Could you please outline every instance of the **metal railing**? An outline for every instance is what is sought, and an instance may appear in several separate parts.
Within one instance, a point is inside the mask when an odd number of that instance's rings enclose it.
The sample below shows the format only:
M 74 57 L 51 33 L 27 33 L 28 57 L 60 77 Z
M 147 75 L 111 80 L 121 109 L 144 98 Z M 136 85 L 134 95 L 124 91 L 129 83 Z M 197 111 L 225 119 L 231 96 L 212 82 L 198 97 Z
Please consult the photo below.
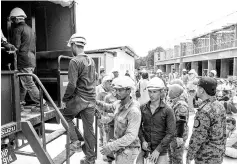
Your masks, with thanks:
M 69 135 L 69 125 L 56 105 L 43 85 L 39 79 L 35 74 L 27 73 L 18 73 L 17 76 L 32 76 L 36 81 L 40 88 L 40 111 L 41 115 L 42 131 L 43 148 L 44 148 L 46 152 L 46 140 L 45 133 L 44 116 L 44 111 L 42 110 L 43 102 L 43 93 L 44 93 L 46 97 L 52 105 L 60 119 L 61 119 L 61 122 L 67 133 L 66 140 L 66 159 L 67 159 L 66 163 L 69 164 L 70 164 L 69 153 L 70 155 L 69 146 L 70 142 Z

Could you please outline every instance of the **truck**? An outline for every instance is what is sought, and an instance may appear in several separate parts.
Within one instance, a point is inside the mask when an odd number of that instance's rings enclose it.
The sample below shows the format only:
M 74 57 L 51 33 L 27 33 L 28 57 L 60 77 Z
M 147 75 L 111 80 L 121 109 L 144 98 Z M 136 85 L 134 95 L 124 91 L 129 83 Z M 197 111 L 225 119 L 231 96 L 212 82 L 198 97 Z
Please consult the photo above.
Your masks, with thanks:
M 12 29 L 11 22 L 7 19 L 12 9 L 18 7 L 24 10 L 27 16 L 25 21 L 32 29 L 36 37 L 36 50 L 34 53 L 36 56 L 36 66 L 34 74 L 19 73 L 17 70 L 17 56 L 15 52 L 10 54 L 1 46 L 1 135 L 1 149 L 2 163 L 7 164 L 14 162 L 17 159 L 15 154 L 18 154 L 37 157 L 40 163 L 45 164 L 57 164 L 65 162 L 68 164 L 70 163 L 70 157 L 73 153 L 69 149 L 69 145 L 70 141 L 69 136 L 68 125 L 60 111 L 62 106 L 61 102 L 68 82 L 68 65 L 72 55 L 71 50 L 67 46 L 67 42 L 72 34 L 76 32 L 75 22 L 76 8 L 76 1 L 62 1 L 1 1 L 1 28 L 7 40 L 11 43 L 12 33 Z M 29 100 L 25 106 L 25 110 L 21 110 L 20 105 L 19 76 L 31 76 L 34 80 L 40 91 L 40 95 L 41 101 L 40 106 L 42 106 L 43 98 L 47 100 L 50 110 L 45 112 L 40 108 L 40 112 L 31 112 L 30 109 L 35 105 Z M 62 135 L 66 135 L 66 148 L 54 158 L 51 157 L 46 148 L 46 144 L 50 143 Z M 64 128 L 54 131 L 48 132 L 45 128 L 45 123 L 62 124 Z M 33 153 L 21 151 L 21 148 L 29 144 L 33 150 Z M 82 142 L 84 140 L 79 130 L 77 135 Z M 94 59 L 98 69 L 98 59 L 95 57 Z

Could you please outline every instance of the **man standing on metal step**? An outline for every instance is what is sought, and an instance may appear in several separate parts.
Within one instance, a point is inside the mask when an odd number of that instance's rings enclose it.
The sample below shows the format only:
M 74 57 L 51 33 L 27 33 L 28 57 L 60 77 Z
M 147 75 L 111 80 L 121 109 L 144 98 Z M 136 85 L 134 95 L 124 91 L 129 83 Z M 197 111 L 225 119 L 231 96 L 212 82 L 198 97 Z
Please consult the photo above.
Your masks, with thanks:
M 35 51 L 35 36 L 31 28 L 24 22 L 27 17 L 24 11 L 20 8 L 16 7 L 10 12 L 10 16 L 9 17 L 13 24 L 13 28 L 12 43 L 17 49 L 16 54 L 17 52 L 17 67 L 19 72 L 22 73 L 33 73 L 36 66 L 36 58 L 34 53 Z M 31 110 L 35 111 L 39 111 L 39 107 L 40 101 L 39 91 L 34 82 L 31 76 L 21 76 L 20 79 L 21 83 L 20 88 L 20 97 L 21 109 L 24 109 L 23 104 L 25 104 L 25 97 L 27 92 L 28 92 L 32 100 L 37 103 L 36 107 Z M 43 100 L 43 111 L 47 111 L 50 109 L 49 108 L 45 100 Z
M 62 112 L 69 125 L 70 133 L 70 137 L 71 141 L 70 148 L 71 151 L 81 151 L 81 145 L 79 140 L 77 134 L 73 120 L 75 117 L 80 116 L 82 120 L 85 144 L 82 147 L 82 149 L 85 155 L 85 159 L 82 160 L 81 163 L 86 164 L 94 164 L 96 157 L 94 147 L 95 149 L 95 136 L 93 126 L 95 109 L 96 93 L 95 89 L 96 85 L 96 67 L 93 59 L 88 56 L 84 53 L 84 47 L 86 43 L 86 39 L 77 33 L 72 35 L 68 43 L 68 46 L 71 47 L 72 53 L 74 57 L 70 61 L 68 69 L 68 80 L 69 82 L 63 98 L 63 104 L 65 104 L 65 108 Z

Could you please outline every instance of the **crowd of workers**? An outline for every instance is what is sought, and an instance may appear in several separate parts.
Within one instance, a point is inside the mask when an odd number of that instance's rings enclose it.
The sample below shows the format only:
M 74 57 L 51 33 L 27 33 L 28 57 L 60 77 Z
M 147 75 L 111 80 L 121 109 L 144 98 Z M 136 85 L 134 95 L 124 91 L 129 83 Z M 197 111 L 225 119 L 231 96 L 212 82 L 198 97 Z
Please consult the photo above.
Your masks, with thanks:
M 84 47 L 86 44 L 86 39 L 77 33 L 72 35 L 68 42 L 68 46 L 71 47 L 73 58 L 70 62 L 68 68 L 68 84 L 63 99 L 62 113 L 69 125 L 71 142 L 70 146 L 70 150 L 75 152 L 83 150 L 85 158 L 80 162 L 86 164 L 94 164 L 96 158 L 95 147 L 96 139 L 93 127 L 94 119 L 96 115 L 100 131 L 100 140 L 101 152 L 104 156 L 104 159 L 110 163 L 114 160 L 116 164 L 141 164 L 145 163 L 162 164 L 170 163 L 177 164 L 183 163 L 183 155 L 189 132 L 188 122 L 191 114 L 195 115 L 193 129 L 191 137 L 189 141 L 186 159 L 186 163 L 188 164 L 193 160 L 198 164 L 221 164 L 225 155 L 229 156 L 233 158 L 237 158 L 237 142 L 236 121 L 233 113 L 237 113 L 236 81 L 229 81 L 222 79 L 217 79 L 215 70 L 210 71 L 210 76 L 202 77 L 198 77 L 194 69 L 188 71 L 184 69 L 179 77 L 174 68 L 168 76 L 167 80 L 162 71 L 158 69 L 155 77 L 151 78 L 147 72 L 143 70 L 137 73 L 133 80 L 128 71 L 125 75 L 119 75 L 119 70 L 114 70 L 111 75 L 106 75 L 105 70 L 101 68 L 99 78 L 97 73 L 95 64 L 91 57 L 84 53 Z M 25 22 L 26 15 L 23 10 L 19 8 L 14 8 L 10 14 L 10 19 L 14 26 L 12 44 L 8 43 L 2 34 L 1 41 L 1 45 L 10 50 L 12 49 L 16 50 L 18 71 L 24 73 L 33 73 L 35 66 L 35 37 L 31 29 Z M 26 92 L 29 92 L 32 99 L 39 104 L 39 90 L 35 85 L 31 77 L 20 77 L 21 85 L 21 105 L 24 109 L 24 100 Z M 79 142 L 77 129 L 73 121 L 74 118 L 81 118 L 83 123 L 84 142 Z M 44 99 L 44 107 L 47 111 L 48 105 Z

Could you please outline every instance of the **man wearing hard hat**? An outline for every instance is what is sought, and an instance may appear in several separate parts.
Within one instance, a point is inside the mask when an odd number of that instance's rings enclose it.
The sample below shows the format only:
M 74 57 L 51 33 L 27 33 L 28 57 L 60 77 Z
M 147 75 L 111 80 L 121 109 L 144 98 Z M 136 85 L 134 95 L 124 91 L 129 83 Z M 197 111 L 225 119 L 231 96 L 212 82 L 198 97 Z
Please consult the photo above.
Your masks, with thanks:
M 114 151 L 115 155 L 115 164 L 133 164 L 139 153 L 140 145 L 138 136 L 138 132 L 140 127 L 141 119 L 140 104 L 130 96 L 132 89 L 135 89 L 135 85 L 133 80 L 127 76 L 121 76 L 117 78 L 115 84 L 114 82 L 114 87 L 118 101 L 116 101 L 112 104 L 108 104 L 101 101 L 97 101 L 96 103 L 103 111 L 108 112 L 114 112 L 114 140 L 108 143 L 102 147 L 101 152 L 103 155 L 107 155 Z
M 163 163 L 168 163 L 167 152 L 168 147 L 174 136 L 175 130 L 176 125 L 174 112 L 163 100 L 163 96 L 165 88 L 164 82 L 158 77 L 154 77 L 149 81 L 147 86 L 148 92 L 150 99 L 150 101 L 144 105 L 141 106 L 142 121 L 139 133 L 139 137 L 142 145 L 142 150 L 138 158 L 137 163 L 142 164 L 144 163 L 144 158 L 149 161 L 156 164 Z
M 96 93 L 95 87 L 96 85 L 96 67 L 93 59 L 88 56 L 84 53 L 84 47 L 86 43 L 86 39 L 77 33 L 76 33 L 71 36 L 68 42 L 68 46 L 71 47 L 72 53 L 74 57 L 70 61 L 68 69 L 68 80 L 69 82 L 66 89 L 63 99 L 64 104 L 66 105 L 62 113 L 69 125 L 70 137 L 72 143 L 70 145 L 70 150 L 76 152 L 81 150 L 81 149 L 81 145 L 76 132 L 76 127 L 74 126 L 73 119 L 78 116 L 80 116 L 82 120 L 83 125 L 84 139 L 85 143 L 82 147 L 82 149 L 85 155 L 85 159 L 82 160 L 81 163 L 90 164 L 95 162 L 96 155 L 94 150 L 95 146 L 95 138 L 93 126 L 95 109 Z
M 183 159 L 184 147 L 186 141 L 188 137 L 188 128 L 189 108 L 187 103 L 182 97 L 183 91 L 184 93 L 184 88 L 178 84 L 173 84 L 169 86 L 169 90 L 168 95 L 171 101 L 171 107 L 174 111 L 176 119 L 176 129 L 175 136 L 170 145 L 168 149 L 168 151 L 170 163 L 178 164 L 182 164 L 183 163 Z
M 217 74 L 216 70 L 211 70 L 209 74 L 209 78 L 210 77 L 216 78 Z
M 13 25 L 13 28 L 12 43 L 17 49 L 16 54 L 17 52 L 17 67 L 19 72 L 22 73 L 33 73 L 36 66 L 36 58 L 34 53 L 35 51 L 35 38 L 34 33 L 31 28 L 24 22 L 27 17 L 24 11 L 20 8 L 16 7 L 16 8 L 12 9 L 10 13 L 9 19 L 10 19 Z M 39 107 L 40 101 L 39 91 L 34 82 L 31 76 L 21 76 L 20 79 L 21 83 L 20 88 L 20 99 L 21 107 L 22 111 L 24 109 L 23 104 L 25 104 L 25 97 L 27 92 L 28 92 L 31 98 L 38 105 L 33 108 L 32 107 L 32 111 L 39 111 Z M 49 108 L 45 100 L 43 100 L 43 110 L 48 112 Z
M 162 70 L 160 69 L 159 68 L 156 72 L 156 76 L 160 78 L 162 78 Z

